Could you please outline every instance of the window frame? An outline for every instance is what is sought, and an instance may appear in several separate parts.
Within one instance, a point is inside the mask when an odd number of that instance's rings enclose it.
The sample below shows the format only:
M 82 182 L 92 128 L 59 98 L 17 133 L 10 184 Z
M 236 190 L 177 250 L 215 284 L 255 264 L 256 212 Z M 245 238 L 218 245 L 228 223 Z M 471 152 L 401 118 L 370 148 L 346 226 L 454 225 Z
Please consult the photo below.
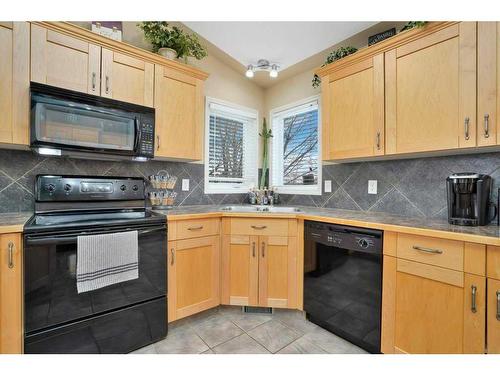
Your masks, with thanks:
M 258 175 L 258 167 L 257 162 L 252 162 L 249 168 L 256 169 L 250 174 L 250 178 L 247 182 L 239 183 L 222 182 L 216 183 L 210 182 L 209 173 L 210 128 L 210 117 L 212 113 L 211 104 L 227 109 L 228 116 L 232 114 L 236 117 L 244 118 L 244 125 L 249 124 L 254 128 L 248 130 L 254 134 L 254 150 L 244 151 L 243 158 L 248 153 L 251 158 L 258 154 L 259 150 L 259 128 L 258 124 L 259 114 L 257 110 L 230 102 L 223 100 L 207 96 L 205 100 L 205 125 L 204 158 L 204 194 L 239 194 L 248 192 L 251 187 L 256 186 Z M 247 171 L 244 161 L 243 170 L 243 176 Z M 247 144 L 244 136 L 243 143 Z M 220 178 L 221 181 L 226 178 Z
M 318 183 L 314 185 L 276 185 L 274 181 L 274 176 L 276 167 L 274 164 L 275 143 L 274 138 L 271 138 L 270 152 L 271 157 L 269 161 L 270 165 L 269 170 L 269 177 L 270 185 L 276 187 L 281 194 L 312 195 L 322 195 L 322 147 L 322 141 L 321 102 L 321 95 L 315 95 L 272 109 L 270 112 L 270 124 L 274 135 L 275 133 L 275 119 L 280 113 L 287 112 L 297 112 L 301 113 L 300 106 L 305 108 L 314 102 L 317 106 L 318 130 Z

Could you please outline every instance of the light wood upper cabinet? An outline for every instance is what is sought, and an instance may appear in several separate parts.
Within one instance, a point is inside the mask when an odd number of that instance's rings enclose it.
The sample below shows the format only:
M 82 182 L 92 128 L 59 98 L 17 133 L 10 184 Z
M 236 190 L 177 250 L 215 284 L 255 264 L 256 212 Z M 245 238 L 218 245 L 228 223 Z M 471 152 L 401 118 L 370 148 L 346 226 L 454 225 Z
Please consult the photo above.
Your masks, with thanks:
M 29 73 L 30 41 L 29 24 L 24 22 L 0 22 L 0 112 L 2 115 L 2 121 L 0 121 L 0 143 L 29 145 Z
M 400 46 L 385 53 L 386 127 L 386 154 L 392 154 L 455 149 L 463 147 L 476 147 L 476 22 L 462 22 L 442 29 Z
M 478 22 L 477 39 L 477 61 L 478 67 L 477 71 L 478 75 L 477 80 L 478 91 L 477 104 L 478 108 L 477 115 L 478 132 L 477 139 L 478 146 L 488 146 L 495 145 L 500 143 L 500 135 L 498 122 L 499 120 L 498 114 L 500 110 L 500 79 L 499 75 L 500 69 L 500 23 L 496 22 Z
M 153 98 L 154 92 L 154 64 L 134 57 L 103 48 L 102 51 L 102 67 L 101 96 L 149 107 L 153 107 L 154 102 Z
M 97 45 L 33 24 L 31 24 L 31 80 L 37 82 L 72 90 L 96 95 L 100 95 L 100 89 L 101 47 Z
M 22 339 L 23 325 L 22 314 L 22 300 L 23 296 L 22 285 L 22 261 L 21 236 L 18 232 L 13 234 L 8 234 L 0 235 L 0 354 L 13 354 L 22 353 Z
M 169 321 L 177 320 L 196 313 L 220 305 L 219 289 L 220 281 L 220 236 L 208 236 L 204 237 L 173 241 L 169 243 L 168 266 L 168 307 Z
M 331 73 L 322 80 L 323 159 L 342 159 L 360 157 L 366 157 L 384 154 L 384 54 L 380 54 Z
M 156 119 L 156 142 L 155 157 L 161 157 L 186 160 L 202 160 L 203 124 L 204 109 L 203 80 L 165 66 L 155 65 L 155 97 Z

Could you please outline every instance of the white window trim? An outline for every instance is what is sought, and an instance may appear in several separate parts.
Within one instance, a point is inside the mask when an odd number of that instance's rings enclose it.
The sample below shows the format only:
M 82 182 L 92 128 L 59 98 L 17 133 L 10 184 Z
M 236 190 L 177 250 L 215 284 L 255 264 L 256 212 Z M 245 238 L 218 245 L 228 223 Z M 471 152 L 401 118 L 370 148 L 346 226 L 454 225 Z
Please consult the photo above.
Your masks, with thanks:
M 276 186 L 279 193 L 287 194 L 306 195 L 322 195 L 322 171 L 321 142 L 322 138 L 321 105 L 321 99 L 320 95 L 314 95 L 289 104 L 272 109 L 269 116 L 271 129 L 273 128 L 273 118 L 281 112 L 288 111 L 293 108 L 302 106 L 306 106 L 315 101 L 317 102 L 318 110 L 318 185 L 286 186 L 288 185 Z M 273 158 L 271 157 L 269 161 L 269 177 L 270 185 L 273 186 Z M 273 155 L 273 141 L 271 141 L 270 148 L 270 155 Z M 298 113 L 302 112 L 303 108 L 297 108 Z
M 209 183 L 209 143 L 210 139 L 209 135 L 210 119 L 211 110 L 210 106 L 218 107 L 225 112 L 254 122 L 255 135 L 256 139 L 255 152 L 255 157 L 257 158 L 259 146 L 259 129 L 258 122 L 259 114 L 257 110 L 219 99 L 207 96 L 205 100 L 205 122 L 204 161 L 204 194 L 237 194 L 246 193 L 252 187 L 257 185 L 258 173 L 258 166 L 256 161 L 255 164 L 255 170 L 254 172 L 255 180 L 247 183 L 223 183 Z

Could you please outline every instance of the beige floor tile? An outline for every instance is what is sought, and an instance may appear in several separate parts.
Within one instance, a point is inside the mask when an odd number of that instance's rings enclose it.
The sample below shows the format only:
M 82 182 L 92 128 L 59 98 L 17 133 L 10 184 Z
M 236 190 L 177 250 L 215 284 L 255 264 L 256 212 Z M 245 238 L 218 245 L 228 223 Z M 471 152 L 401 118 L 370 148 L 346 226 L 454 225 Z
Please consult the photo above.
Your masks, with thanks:
M 228 317 L 218 314 L 192 325 L 193 330 L 199 335 L 207 345 L 211 348 L 242 334 L 244 332 L 228 319 Z
M 204 352 L 208 350 L 209 348 L 197 334 L 192 330 L 184 330 L 183 332 L 179 332 L 175 334 L 169 334 L 166 339 L 163 340 L 154 344 L 156 351 L 160 354 L 196 354 Z
M 243 334 L 232 339 L 213 348 L 216 354 L 271 354 L 266 349 L 246 334 Z
M 302 334 L 286 326 L 278 320 L 273 319 L 249 331 L 248 334 L 262 345 L 268 350 L 274 353 L 278 351 L 291 343 L 301 336 Z
M 277 354 L 328 354 L 328 353 L 303 337 L 302 337 L 280 350 Z

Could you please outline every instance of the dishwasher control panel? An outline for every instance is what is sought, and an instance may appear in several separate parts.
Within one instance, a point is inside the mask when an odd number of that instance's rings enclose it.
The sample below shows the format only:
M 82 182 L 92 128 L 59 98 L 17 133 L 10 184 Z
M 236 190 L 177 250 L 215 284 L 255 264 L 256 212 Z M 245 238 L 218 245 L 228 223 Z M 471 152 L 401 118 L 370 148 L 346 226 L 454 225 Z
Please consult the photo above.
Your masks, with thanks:
M 316 222 L 312 221 L 306 221 L 304 226 L 305 234 L 305 241 L 311 241 L 323 244 L 323 245 L 335 247 L 343 249 L 381 254 L 382 250 L 383 232 L 378 230 L 340 225 Z

